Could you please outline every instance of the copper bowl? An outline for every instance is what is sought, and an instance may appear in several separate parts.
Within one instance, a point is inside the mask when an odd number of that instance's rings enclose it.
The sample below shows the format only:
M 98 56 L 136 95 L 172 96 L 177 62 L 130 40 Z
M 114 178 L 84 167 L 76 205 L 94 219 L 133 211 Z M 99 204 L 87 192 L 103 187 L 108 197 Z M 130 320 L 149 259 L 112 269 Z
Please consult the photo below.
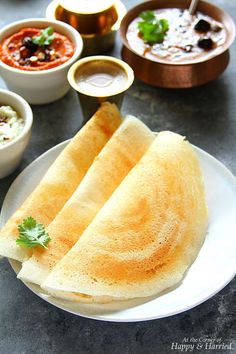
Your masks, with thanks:
M 119 29 L 121 21 L 126 13 L 126 8 L 120 0 L 108 1 L 106 2 L 111 4 L 105 8 L 101 8 L 100 10 L 94 9 L 94 11 L 80 12 L 75 12 L 76 7 L 74 2 L 73 8 L 69 6 L 66 8 L 61 5 L 67 1 L 54 0 L 47 6 L 46 15 L 47 18 L 60 20 L 69 24 L 73 27 L 78 30 L 82 37 L 84 45 L 82 56 L 99 54 L 104 53 L 114 45 L 116 34 Z M 98 6 L 103 6 L 98 0 Z
M 210 57 L 205 58 L 201 57 L 190 61 L 192 62 L 172 63 L 163 59 L 160 61 L 153 61 L 144 57 L 134 52 L 130 47 L 127 40 L 126 35 L 129 24 L 143 11 L 148 10 L 154 10 L 164 8 L 176 8 L 187 9 L 190 4 L 190 0 L 155 0 L 144 2 L 133 8 L 126 14 L 121 23 L 120 32 L 123 44 L 122 51 L 122 57 L 133 69 L 136 77 L 148 84 L 159 87 L 172 88 L 187 88 L 201 85 L 216 79 L 226 68 L 229 62 L 229 48 L 233 41 L 235 36 L 235 25 L 228 13 L 216 6 L 207 2 L 200 0 L 197 10 L 209 16 L 223 24 L 227 33 L 226 42 Z

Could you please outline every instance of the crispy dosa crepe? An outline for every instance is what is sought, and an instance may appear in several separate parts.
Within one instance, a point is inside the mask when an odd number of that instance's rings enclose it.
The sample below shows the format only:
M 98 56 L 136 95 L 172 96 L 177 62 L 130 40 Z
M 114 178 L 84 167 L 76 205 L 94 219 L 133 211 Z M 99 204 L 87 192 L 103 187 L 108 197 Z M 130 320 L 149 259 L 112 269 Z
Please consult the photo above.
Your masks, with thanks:
M 94 159 L 110 138 L 121 122 L 120 114 L 115 105 L 105 103 L 76 135 L 59 156 L 49 169 L 42 180 L 34 191 L 23 204 L 9 220 L 0 232 L 0 255 L 23 261 L 30 256 L 30 251 L 17 245 L 15 240 L 18 236 L 18 231 L 17 226 L 26 217 L 31 216 L 46 226 L 52 221 L 73 193 L 84 176 Z
M 191 146 L 182 136 L 169 132 L 161 132 L 139 163 L 134 167 L 85 231 L 77 243 L 57 265 L 46 280 L 41 286 L 56 296 L 68 298 L 76 298 L 80 301 L 91 299 L 95 301 L 105 301 L 150 296 L 158 293 L 178 283 L 182 278 L 184 273 L 196 257 L 204 240 L 207 227 L 207 210 L 202 175 L 198 160 Z
M 123 179 L 139 160 L 147 150 L 153 141 L 155 136 L 144 124 L 135 117 L 129 116 L 124 121 L 105 146 L 95 160 L 77 189 L 56 217 L 48 227 L 46 231 L 50 234 L 51 241 L 48 246 L 48 250 L 44 250 L 39 248 L 35 249 L 32 257 L 24 263 L 18 277 L 23 280 L 32 282 L 40 285 L 44 281 L 58 261 L 65 255 L 78 240 L 83 232 Z

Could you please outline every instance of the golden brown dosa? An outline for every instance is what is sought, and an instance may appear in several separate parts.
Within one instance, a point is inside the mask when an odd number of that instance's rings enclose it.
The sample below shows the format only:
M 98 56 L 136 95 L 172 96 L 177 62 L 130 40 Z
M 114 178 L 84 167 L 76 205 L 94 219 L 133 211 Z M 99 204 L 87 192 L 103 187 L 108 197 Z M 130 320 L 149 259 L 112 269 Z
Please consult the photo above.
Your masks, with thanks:
M 131 171 L 116 190 L 85 231 L 77 243 L 57 265 L 41 286 L 56 296 L 76 298 L 80 301 L 91 299 L 98 301 L 106 299 L 106 301 L 149 296 L 156 294 L 178 283 L 197 255 L 205 238 L 207 226 L 207 211 L 202 174 L 197 157 L 192 147 L 182 136 L 169 132 L 161 132 L 141 160 Z
M 121 122 L 120 113 L 114 104 L 105 103 L 76 135 L 59 156 L 49 169 L 42 180 L 33 192 L 9 220 L 0 232 L 0 255 L 23 261 L 30 256 L 30 251 L 17 245 L 16 240 L 18 233 L 17 226 L 26 217 L 31 216 L 46 226 L 52 221 L 73 193 L 84 176 L 94 159 L 110 138 Z
M 23 280 L 32 282 L 40 285 L 44 281 L 58 261 L 65 255 L 78 240 L 83 232 L 123 179 L 139 160 L 147 150 L 153 141 L 155 136 L 144 124 L 135 117 L 129 116 L 124 121 L 111 138 L 96 158 L 82 181 L 72 196 L 48 227 L 46 231 L 50 234 L 51 241 L 48 246 L 48 250 L 44 250 L 39 248 L 34 250 L 32 257 L 24 263 L 18 277 Z

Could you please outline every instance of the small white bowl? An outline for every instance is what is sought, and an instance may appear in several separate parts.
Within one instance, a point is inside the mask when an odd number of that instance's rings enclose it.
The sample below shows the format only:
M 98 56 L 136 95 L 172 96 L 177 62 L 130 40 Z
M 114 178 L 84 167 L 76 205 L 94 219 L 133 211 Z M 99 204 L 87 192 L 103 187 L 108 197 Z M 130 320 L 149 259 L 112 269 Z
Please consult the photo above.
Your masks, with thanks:
M 60 21 L 43 19 L 27 19 L 12 23 L 8 25 L 0 30 L 0 43 L 6 38 L 19 31 L 20 29 L 28 27 L 45 28 L 49 26 L 53 26 L 54 30 L 68 37 L 75 44 L 75 51 L 72 57 L 67 61 L 61 65 L 47 70 L 31 71 L 27 71 L 14 68 L 4 63 L 0 59 L 0 67 L 1 75 L 9 89 L 21 95 L 31 104 L 43 104 L 50 103 L 59 99 L 67 93 L 70 87 L 67 81 L 67 73 L 70 66 L 80 57 L 83 47 L 83 42 L 79 33 L 71 26 Z
M 21 160 L 26 147 L 29 141 L 31 133 L 31 129 L 33 121 L 33 114 L 31 109 L 29 105 L 23 98 L 16 94 L 12 92 L 6 90 L 0 89 L 0 106 L 5 105 L 10 106 L 18 113 L 20 117 L 24 119 L 25 124 L 23 129 L 17 137 L 7 144 L 3 146 L 0 145 L 0 179 L 5 177 L 14 171 L 18 166 Z

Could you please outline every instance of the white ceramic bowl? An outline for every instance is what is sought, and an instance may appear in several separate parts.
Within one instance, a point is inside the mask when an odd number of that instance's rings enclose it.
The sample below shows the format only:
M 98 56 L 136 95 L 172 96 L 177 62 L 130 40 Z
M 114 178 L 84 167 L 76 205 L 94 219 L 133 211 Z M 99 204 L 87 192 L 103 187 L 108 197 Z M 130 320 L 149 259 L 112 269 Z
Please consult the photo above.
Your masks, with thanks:
M 24 120 L 25 124 L 23 129 L 19 135 L 13 140 L 7 144 L 1 147 L 0 144 L 0 179 L 5 177 L 11 173 L 16 169 L 20 162 L 22 158 L 25 149 L 29 141 L 31 133 L 31 129 L 33 121 L 33 114 L 31 109 L 29 105 L 23 98 L 16 94 L 12 92 L 6 90 L 0 89 L 0 105 L 8 105 L 12 107 Z
M 79 33 L 71 26 L 60 21 L 43 19 L 27 19 L 12 23 L 8 25 L 0 30 L 0 43 L 6 38 L 23 28 L 28 27 L 45 28 L 49 26 L 53 26 L 54 30 L 68 37 L 75 44 L 75 51 L 73 56 L 67 61 L 61 65 L 54 68 L 34 72 L 21 70 L 10 66 L 4 63 L 0 59 L 0 67 L 1 75 L 9 89 L 19 94 L 32 104 L 46 104 L 57 100 L 64 96 L 69 89 L 69 84 L 67 81 L 67 73 L 70 66 L 80 57 L 83 47 L 83 42 Z

